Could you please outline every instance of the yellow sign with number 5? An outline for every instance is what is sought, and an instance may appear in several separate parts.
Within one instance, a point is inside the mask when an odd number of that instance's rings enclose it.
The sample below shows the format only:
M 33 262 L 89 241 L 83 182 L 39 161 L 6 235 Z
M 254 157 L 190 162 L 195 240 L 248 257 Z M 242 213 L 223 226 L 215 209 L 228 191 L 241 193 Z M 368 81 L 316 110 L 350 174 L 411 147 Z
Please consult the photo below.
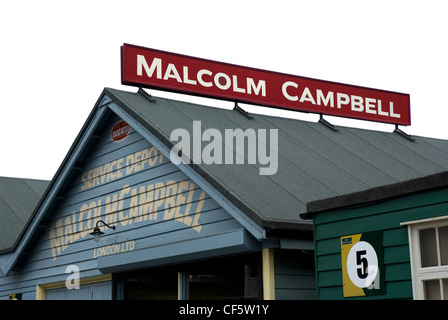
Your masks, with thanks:
M 341 237 L 341 255 L 342 269 L 343 289 L 344 297 L 350 297 L 383 294 L 385 290 L 384 286 L 383 275 L 382 232 L 370 232 L 363 234 L 357 234 Z

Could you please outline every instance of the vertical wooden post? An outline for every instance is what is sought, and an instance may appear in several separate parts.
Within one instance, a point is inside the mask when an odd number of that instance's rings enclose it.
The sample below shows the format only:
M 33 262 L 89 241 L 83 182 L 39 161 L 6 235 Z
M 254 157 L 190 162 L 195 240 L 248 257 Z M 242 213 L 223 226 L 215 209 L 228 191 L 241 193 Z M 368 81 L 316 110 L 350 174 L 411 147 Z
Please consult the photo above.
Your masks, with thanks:
M 188 276 L 183 272 L 178 272 L 178 300 L 186 300 L 187 298 L 187 280 L 186 276 Z
M 275 292 L 274 259 L 274 249 L 270 248 L 266 248 L 262 250 L 262 258 L 263 290 L 263 296 L 264 300 L 275 300 Z
M 45 300 L 45 289 L 40 285 L 36 285 L 36 300 Z

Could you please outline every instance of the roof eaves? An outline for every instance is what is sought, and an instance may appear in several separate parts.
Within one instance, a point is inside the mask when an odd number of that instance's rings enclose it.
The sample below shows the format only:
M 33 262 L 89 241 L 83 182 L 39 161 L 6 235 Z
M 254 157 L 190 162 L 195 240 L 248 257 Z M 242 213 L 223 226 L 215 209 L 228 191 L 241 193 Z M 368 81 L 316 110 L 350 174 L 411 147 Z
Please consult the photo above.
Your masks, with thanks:
M 371 203 L 423 191 L 448 186 L 448 171 L 441 171 L 441 172 L 417 178 L 386 185 L 348 194 L 315 201 L 307 202 L 307 212 L 300 216 L 304 219 L 312 219 L 313 215 L 321 212 L 341 208 Z

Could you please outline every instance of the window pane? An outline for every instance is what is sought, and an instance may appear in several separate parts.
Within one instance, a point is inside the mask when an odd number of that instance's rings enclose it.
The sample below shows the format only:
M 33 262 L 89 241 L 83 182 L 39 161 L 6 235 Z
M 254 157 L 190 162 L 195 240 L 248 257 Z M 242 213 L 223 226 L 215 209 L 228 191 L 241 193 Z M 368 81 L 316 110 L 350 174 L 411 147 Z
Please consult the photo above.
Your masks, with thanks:
M 188 287 L 189 291 L 188 298 L 191 300 L 199 300 L 212 299 L 216 300 L 223 299 L 244 299 L 244 266 L 236 267 L 225 267 L 221 269 L 198 269 L 189 273 L 188 280 Z
M 448 226 L 443 227 L 439 228 L 439 239 L 440 247 L 441 261 L 441 265 L 448 265 Z
M 191 266 L 188 271 L 187 282 L 188 299 L 193 300 L 202 300 L 211 299 L 215 300 L 228 299 L 236 300 L 237 299 L 259 299 L 262 297 L 261 268 L 261 261 L 258 255 L 244 257 L 243 260 L 237 259 L 236 260 L 222 259 L 218 260 Z
M 177 272 L 162 273 L 154 272 L 149 273 L 137 274 L 128 276 L 123 282 L 124 290 L 124 300 L 177 300 L 178 296 L 178 277 Z
M 432 280 L 424 281 L 423 284 L 424 284 L 425 300 L 439 300 L 441 299 L 440 294 L 440 290 L 439 281 L 438 279 L 436 280 Z
M 421 266 L 422 267 L 438 266 L 437 255 L 436 238 L 435 229 L 434 228 L 430 229 L 424 229 L 419 231 L 420 240 Z

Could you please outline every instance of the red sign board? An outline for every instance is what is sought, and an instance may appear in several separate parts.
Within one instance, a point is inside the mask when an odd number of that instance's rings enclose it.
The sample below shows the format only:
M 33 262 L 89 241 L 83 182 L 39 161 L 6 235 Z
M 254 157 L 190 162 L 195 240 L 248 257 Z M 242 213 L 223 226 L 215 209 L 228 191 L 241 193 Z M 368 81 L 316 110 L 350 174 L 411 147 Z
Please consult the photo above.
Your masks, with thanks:
M 401 125 L 410 125 L 410 96 L 406 94 L 332 82 L 268 71 L 208 60 L 131 45 L 125 43 L 122 47 L 122 84 L 138 86 L 207 97 L 284 109 L 352 118 Z

